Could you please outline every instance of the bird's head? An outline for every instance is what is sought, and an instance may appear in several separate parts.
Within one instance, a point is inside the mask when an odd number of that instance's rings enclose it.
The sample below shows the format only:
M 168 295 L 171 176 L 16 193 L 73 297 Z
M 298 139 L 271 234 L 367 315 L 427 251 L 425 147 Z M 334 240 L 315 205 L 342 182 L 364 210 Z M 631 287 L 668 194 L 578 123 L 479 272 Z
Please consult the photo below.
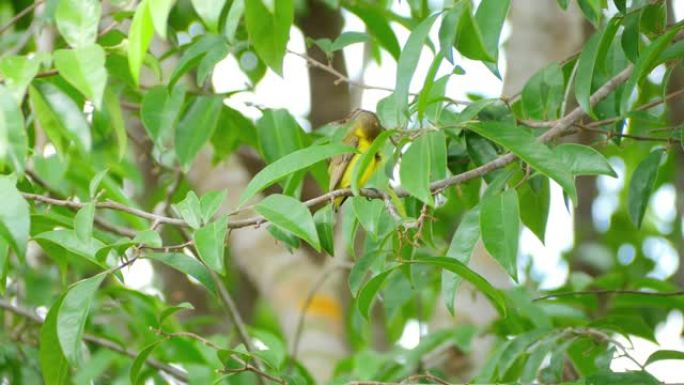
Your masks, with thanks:
M 383 129 L 376 114 L 367 110 L 359 109 L 355 109 L 352 113 L 349 119 L 349 122 L 354 131 L 359 130 L 363 132 L 364 136 L 372 140 L 378 136 Z

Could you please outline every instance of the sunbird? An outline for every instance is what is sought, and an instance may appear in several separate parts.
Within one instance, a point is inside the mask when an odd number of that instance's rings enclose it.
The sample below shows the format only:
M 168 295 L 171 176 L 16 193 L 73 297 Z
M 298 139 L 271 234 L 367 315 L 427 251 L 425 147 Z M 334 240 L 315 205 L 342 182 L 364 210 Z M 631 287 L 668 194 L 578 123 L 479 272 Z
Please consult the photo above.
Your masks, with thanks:
M 342 142 L 350 146 L 354 147 L 359 151 L 352 153 L 348 153 L 334 157 L 330 160 L 329 171 L 330 178 L 329 191 L 350 187 L 352 183 L 352 175 L 355 165 L 361 157 L 369 148 L 376 137 L 380 134 L 383 129 L 376 115 L 372 112 L 360 109 L 356 109 L 347 120 L 347 130 L 344 138 Z M 380 157 L 377 153 L 359 179 L 359 187 L 365 185 L 380 164 Z M 334 208 L 338 209 L 347 197 L 339 197 L 334 199 Z

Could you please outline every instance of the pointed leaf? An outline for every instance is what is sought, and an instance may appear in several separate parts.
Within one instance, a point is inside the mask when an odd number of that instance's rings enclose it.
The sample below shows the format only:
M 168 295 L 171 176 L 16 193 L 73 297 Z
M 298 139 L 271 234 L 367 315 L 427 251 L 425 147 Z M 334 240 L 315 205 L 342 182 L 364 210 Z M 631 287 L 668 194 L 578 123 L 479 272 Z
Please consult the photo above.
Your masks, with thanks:
M 209 270 L 197 260 L 183 253 L 146 253 L 145 258 L 161 262 L 195 279 L 199 282 L 213 294 L 215 294 L 217 289 Z
M 519 223 L 520 219 L 517 193 L 513 190 L 507 190 L 501 193 L 485 196 L 481 204 L 480 223 L 483 243 L 485 247 L 507 272 L 513 279 L 517 281 L 517 259 L 519 232 Z
M 188 167 L 192 162 L 201 149 L 210 139 L 217 125 L 221 107 L 223 103 L 222 99 L 218 97 L 202 96 L 198 96 L 193 102 L 184 116 L 176 127 L 175 140 L 176 155 L 183 166 Z
M 71 47 L 80 47 L 94 43 L 97 37 L 98 29 L 101 13 L 101 4 L 99 0 L 59 0 L 55 12 L 55 22 L 60 33 Z
M 45 385 L 66 385 L 70 383 L 71 374 L 68 362 L 62 351 L 60 341 L 57 333 L 58 319 L 58 313 L 64 297 L 60 297 L 51 307 L 41 328 L 40 332 L 39 357 L 41 371 Z
M 37 120 L 60 154 L 66 151 L 64 140 L 75 143 L 82 152 L 89 152 L 91 147 L 91 137 L 90 128 L 81 109 L 68 95 L 52 83 L 45 81 L 36 81 L 30 88 L 29 95 Z
M 261 0 L 245 1 L 245 20 L 247 32 L 256 52 L 263 61 L 278 74 L 282 74 L 282 64 L 286 49 L 287 42 L 289 38 L 290 28 L 294 19 L 294 7 L 293 0 L 281 0 L 275 1 L 275 6 L 272 13 Z
M 547 176 L 555 180 L 565 191 L 575 203 L 577 200 L 577 194 L 572 174 L 567 168 L 547 146 L 538 142 L 534 136 L 528 131 L 513 124 L 509 124 L 497 122 L 484 122 L 468 126 L 471 130 L 501 145 L 512 152 L 535 169 Z
M 489 299 L 502 317 L 506 317 L 507 311 L 504 294 L 494 287 L 484 278 L 469 268 L 463 263 L 453 258 L 439 257 L 418 257 L 410 263 L 427 264 L 448 270 L 459 275 L 478 289 Z
M 57 50 L 54 54 L 55 66 L 61 75 L 93 103 L 97 109 L 101 109 L 105 88 L 107 81 L 107 72 L 105 68 L 105 52 L 103 48 L 97 44 L 93 44 L 73 49 L 67 49 Z
M 314 221 L 308 208 L 298 200 L 288 196 L 277 194 L 273 194 L 265 198 L 254 207 L 256 211 L 274 224 L 296 235 L 311 245 L 316 251 L 320 251 L 321 247 Z
M 153 21 L 149 6 L 148 0 L 143 0 L 138 4 L 129 30 L 128 41 L 128 56 L 129 68 L 136 87 L 139 83 L 140 71 L 146 54 L 153 37 L 154 29 Z
M 242 206 L 257 193 L 275 183 L 288 175 L 311 166 L 316 163 L 335 156 L 346 153 L 353 152 L 354 148 L 344 145 L 336 143 L 312 146 L 294 152 L 279 159 L 267 166 L 254 176 L 241 195 L 238 206 Z
M 87 279 L 82 280 L 71 286 L 64 296 L 58 311 L 57 320 L 57 333 L 62 351 L 69 362 L 75 366 L 83 360 L 81 349 L 83 333 L 90 308 L 91 302 L 106 274 L 99 274 Z
M 561 162 L 568 166 L 573 175 L 604 175 L 617 177 L 616 173 L 603 155 L 592 147 L 573 143 L 565 143 L 555 147 L 553 151 L 559 154 Z
M 22 257 L 25 255 L 27 245 L 29 237 L 30 221 L 29 205 L 16 188 L 16 179 L 11 176 L 6 176 L 2 175 L 0 178 L 0 203 L 0 237 L 4 238 L 12 247 L 16 254 Z
M 423 47 L 433 24 L 439 14 L 435 14 L 422 21 L 411 33 L 401 52 L 397 66 L 397 72 L 395 90 L 394 94 L 396 98 L 396 106 L 398 114 L 398 121 L 403 122 L 407 113 L 409 92 L 409 87 L 417 65 Z
M 0 85 L 0 169 L 4 169 L 6 164 L 18 175 L 23 175 L 28 154 L 28 140 L 25 128 L 24 118 L 19 105 L 4 85 Z
M 227 232 L 228 217 L 225 216 L 220 219 L 204 226 L 196 230 L 193 237 L 194 241 L 200 257 L 209 268 L 220 274 L 225 274 L 224 261 L 225 247 L 225 240 Z
M 661 149 L 652 152 L 638 165 L 633 174 L 631 179 L 629 188 L 628 205 L 630 220 L 638 227 L 640 227 L 651 195 L 653 191 L 657 174 L 664 153 Z
M 452 238 L 446 257 L 454 259 L 467 266 L 470 260 L 475 245 L 480 237 L 480 207 L 477 206 L 465 213 L 457 229 Z M 442 296 L 449 312 L 454 316 L 454 303 L 456 292 L 463 278 L 457 274 L 451 274 L 443 271 L 441 275 L 441 283 Z

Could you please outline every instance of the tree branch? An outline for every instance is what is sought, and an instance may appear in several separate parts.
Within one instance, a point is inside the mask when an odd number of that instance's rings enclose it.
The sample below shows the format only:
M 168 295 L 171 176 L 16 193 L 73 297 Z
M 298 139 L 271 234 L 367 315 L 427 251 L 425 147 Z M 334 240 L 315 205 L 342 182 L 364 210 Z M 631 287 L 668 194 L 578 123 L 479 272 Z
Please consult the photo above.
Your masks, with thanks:
M 430 184 L 430 191 L 434 194 L 438 193 L 449 187 L 460 184 L 485 175 L 497 169 L 502 168 L 515 161 L 516 157 L 513 153 L 508 153 L 478 167 Z M 113 201 L 97 202 L 96 207 L 100 209 L 110 209 L 125 212 L 161 224 L 167 224 L 182 227 L 189 227 L 184 220 L 147 212 L 136 208 L 132 208 Z M 538 140 L 543 143 L 549 142 L 567 133 L 570 128 L 587 114 L 578 106 L 554 124 L 552 128 L 539 136 Z M 634 67 L 630 65 L 597 90 L 590 98 L 590 105 L 594 106 L 606 97 L 629 78 Z M 335 190 L 303 202 L 305 206 L 310 207 L 333 200 L 338 197 L 348 197 L 353 196 L 351 188 Z M 33 200 L 64 207 L 81 208 L 83 204 L 75 201 L 55 199 L 36 194 L 22 193 L 23 197 L 28 200 Z M 260 226 L 268 221 L 262 216 L 256 216 L 251 218 L 229 222 L 227 226 L 230 230 L 252 226 Z M 371 189 L 360 189 L 360 195 L 371 199 L 384 199 L 385 195 L 378 191 Z M 398 197 L 405 197 L 409 195 L 407 191 L 399 187 L 394 190 Z
M 36 8 L 38 6 L 43 3 L 43 0 L 37 0 L 25 8 L 15 15 L 4 25 L 0 27 L 0 34 L 4 33 L 21 19 Z

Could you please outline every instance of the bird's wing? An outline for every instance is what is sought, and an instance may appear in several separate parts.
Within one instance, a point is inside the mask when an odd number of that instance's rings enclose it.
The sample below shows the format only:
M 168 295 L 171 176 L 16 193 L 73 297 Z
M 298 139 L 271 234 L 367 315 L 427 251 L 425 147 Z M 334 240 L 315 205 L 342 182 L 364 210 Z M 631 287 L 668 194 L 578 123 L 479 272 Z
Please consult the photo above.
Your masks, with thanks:
M 329 169 L 330 178 L 329 189 L 331 191 L 337 188 L 351 160 L 356 153 L 347 153 L 333 157 L 330 162 Z M 343 143 L 356 148 L 359 142 L 359 138 L 352 134 L 343 140 Z

